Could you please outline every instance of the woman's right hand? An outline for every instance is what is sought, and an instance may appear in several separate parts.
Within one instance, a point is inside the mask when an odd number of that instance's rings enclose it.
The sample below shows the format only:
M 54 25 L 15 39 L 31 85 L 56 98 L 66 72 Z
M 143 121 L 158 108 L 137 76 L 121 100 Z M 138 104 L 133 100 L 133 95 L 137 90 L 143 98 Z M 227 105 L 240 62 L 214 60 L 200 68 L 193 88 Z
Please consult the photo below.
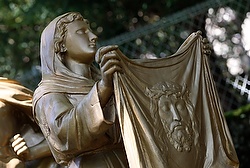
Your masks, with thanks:
M 112 88 L 113 86 L 113 74 L 116 72 L 121 72 L 122 70 L 122 69 L 119 58 L 118 57 L 116 54 L 115 50 L 119 49 L 117 45 L 109 45 L 111 46 L 107 46 L 99 48 L 96 54 L 95 59 L 97 63 L 98 63 L 100 67 L 101 73 L 102 78 L 100 82 L 105 87 Z
M 102 107 L 104 107 L 110 98 L 110 97 L 113 93 L 113 76 L 115 72 L 122 72 L 122 68 L 121 66 L 119 57 L 116 54 L 115 50 L 119 49 L 117 45 L 109 45 L 111 46 L 107 46 L 99 48 L 95 56 L 95 61 L 99 64 L 102 78 L 98 83 L 98 91 L 100 102 Z

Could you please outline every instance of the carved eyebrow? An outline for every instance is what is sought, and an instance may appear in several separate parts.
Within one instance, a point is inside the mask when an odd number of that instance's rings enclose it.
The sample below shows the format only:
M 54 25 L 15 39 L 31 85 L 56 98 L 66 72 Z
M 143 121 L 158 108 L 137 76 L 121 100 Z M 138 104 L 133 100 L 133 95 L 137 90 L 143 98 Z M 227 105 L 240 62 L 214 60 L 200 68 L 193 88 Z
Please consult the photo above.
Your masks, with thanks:
M 85 25 L 80 25 L 77 29 L 76 31 L 81 31 L 79 30 L 87 31 L 85 30 L 89 29 L 89 25 L 87 24 L 88 25 L 83 24 Z
M 89 25 L 89 21 L 87 19 L 83 19 L 84 22 Z

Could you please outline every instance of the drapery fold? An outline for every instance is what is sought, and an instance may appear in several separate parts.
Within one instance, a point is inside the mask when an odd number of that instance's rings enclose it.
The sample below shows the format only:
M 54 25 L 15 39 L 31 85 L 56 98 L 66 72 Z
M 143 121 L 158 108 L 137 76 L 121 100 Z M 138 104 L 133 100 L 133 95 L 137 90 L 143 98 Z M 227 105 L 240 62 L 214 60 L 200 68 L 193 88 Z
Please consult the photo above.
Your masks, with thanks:
M 117 54 L 120 58 L 124 72 L 115 74 L 114 80 L 116 104 L 118 112 L 120 125 L 126 151 L 130 167 L 147 167 L 162 168 L 169 167 L 173 168 L 184 167 L 238 167 L 238 160 L 223 113 L 212 76 L 210 72 L 206 55 L 203 55 L 203 49 L 202 38 L 199 31 L 190 35 L 180 47 L 175 54 L 165 58 L 141 60 L 143 59 L 133 60 L 129 59 L 118 50 Z M 169 128 L 173 127 L 171 122 L 177 123 L 177 122 L 168 120 L 175 115 L 174 108 L 177 108 L 178 122 L 181 126 L 186 124 L 188 126 L 184 129 L 189 131 L 180 131 L 174 127 L 179 132 L 175 134 L 170 138 Z M 170 109 L 163 102 L 171 100 Z M 173 102 L 174 99 L 177 103 Z
M 32 115 L 32 101 L 33 91 L 32 91 L 25 87 L 20 84 L 19 82 L 12 80 L 6 78 L 0 77 L 0 101 L 7 102 L 15 106 L 18 106 L 24 112 L 33 120 Z

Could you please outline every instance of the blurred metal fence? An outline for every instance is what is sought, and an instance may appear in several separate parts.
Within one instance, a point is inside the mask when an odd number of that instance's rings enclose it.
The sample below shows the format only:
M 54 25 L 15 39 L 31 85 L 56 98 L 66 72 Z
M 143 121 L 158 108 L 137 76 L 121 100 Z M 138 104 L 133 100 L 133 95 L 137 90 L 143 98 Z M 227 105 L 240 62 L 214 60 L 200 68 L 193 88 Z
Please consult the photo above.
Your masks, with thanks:
M 99 45 L 117 44 L 125 55 L 131 58 L 144 58 L 165 57 L 173 54 L 187 37 L 193 32 L 200 30 L 203 32 L 203 36 L 208 38 L 213 49 L 213 52 L 210 57 L 210 65 L 218 90 L 219 96 L 221 100 L 224 110 L 227 111 L 235 109 L 250 102 L 250 90 L 249 72 L 250 52 L 246 46 L 244 43 L 244 38 L 246 38 L 246 32 L 243 39 L 243 23 L 245 23 L 248 16 L 250 21 L 250 0 L 210 0 L 163 18 L 157 22 L 145 26 L 124 34 L 118 36 L 103 42 Z M 238 71 L 232 71 L 232 68 L 238 68 Z M 248 39 L 250 39 L 250 34 L 248 34 Z M 250 33 L 250 24 L 248 30 Z M 239 67 L 231 67 L 235 65 Z

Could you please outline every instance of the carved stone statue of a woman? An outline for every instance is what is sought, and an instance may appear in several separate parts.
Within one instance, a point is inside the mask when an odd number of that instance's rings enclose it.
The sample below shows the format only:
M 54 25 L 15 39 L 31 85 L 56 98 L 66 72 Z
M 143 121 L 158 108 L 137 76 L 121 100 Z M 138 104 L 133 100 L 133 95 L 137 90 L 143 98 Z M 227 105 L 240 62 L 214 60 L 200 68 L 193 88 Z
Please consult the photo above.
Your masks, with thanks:
M 58 163 L 70 166 L 83 167 L 128 167 L 128 165 L 119 129 L 119 125 L 117 123 L 113 97 L 113 85 L 112 80 L 114 72 L 121 72 L 121 68 L 117 56 L 112 51 L 117 49 L 117 46 L 110 46 L 104 47 L 97 51 L 96 46 L 97 36 L 91 31 L 89 22 L 78 13 L 71 12 L 62 15 L 54 19 L 44 30 L 41 37 L 41 44 L 40 53 L 41 57 L 42 79 L 39 86 L 35 91 L 33 100 L 34 116 L 42 131 L 49 145 L 51 152 Z M 92 64 L 96 55 L 100 60 L 100 71 Z

